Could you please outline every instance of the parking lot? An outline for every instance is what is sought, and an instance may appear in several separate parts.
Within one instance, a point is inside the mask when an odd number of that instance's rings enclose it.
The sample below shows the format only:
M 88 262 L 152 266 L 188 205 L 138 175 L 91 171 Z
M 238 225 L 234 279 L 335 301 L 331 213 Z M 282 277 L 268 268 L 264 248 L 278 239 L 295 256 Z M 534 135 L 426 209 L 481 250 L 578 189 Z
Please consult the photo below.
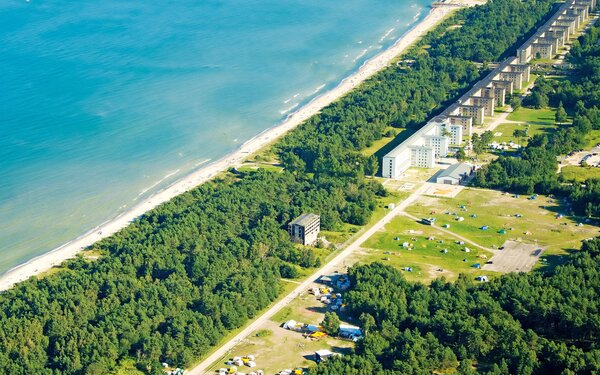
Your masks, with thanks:
M 578 166 L 585 162 L 586 165 L 596 167 L 600 167 L 600 146 L 597 146 L 588 151 L 579 151 L 572 153 L 564 159 L 561 166 L 569 165 Z
M 527 244 L 520 242 L 510 240 L 505 242 L 502 250 L 498 250 L 490 260 L 491 263 L 486 264 L 481 268 L 484 270 L 496 271 L 505 273 L 510 272 L 527 272 L 531 270 L 534 265 L 538 262 L 545 248 L 535 245 Z

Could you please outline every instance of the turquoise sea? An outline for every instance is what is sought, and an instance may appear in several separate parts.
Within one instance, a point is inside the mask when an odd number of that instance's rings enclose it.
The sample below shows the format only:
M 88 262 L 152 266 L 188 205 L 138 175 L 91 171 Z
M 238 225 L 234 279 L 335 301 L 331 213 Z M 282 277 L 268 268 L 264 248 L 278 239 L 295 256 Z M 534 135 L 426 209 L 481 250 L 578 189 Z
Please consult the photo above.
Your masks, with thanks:
M 258 133 L 277 124 L 290 113 L 358 69 L 361 64 L 388 46 L 428 13 L 429 0 L 290 0 L 286 1 L 210 0 L 133 1 L 129 0 L 78 1 L 56 0 L 0 0 L 0 273 L 71 240 L 116 215 L 207 162 L 218 159 Z

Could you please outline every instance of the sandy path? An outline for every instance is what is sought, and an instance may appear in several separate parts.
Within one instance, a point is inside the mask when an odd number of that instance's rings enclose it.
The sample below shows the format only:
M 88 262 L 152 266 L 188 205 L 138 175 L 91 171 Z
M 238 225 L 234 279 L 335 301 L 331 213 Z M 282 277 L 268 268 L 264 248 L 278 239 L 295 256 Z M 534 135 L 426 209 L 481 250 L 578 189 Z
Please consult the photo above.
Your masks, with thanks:
M 205 182 L 218 173 L 232 166 L 239 166 L 246 158 L 293 129 L 331 103 L 355 88 L 367 79 L 385 67 L 396 57 L 421 36 L 457 7 L 440 7 L 434 9 L 418 24 L 410 30 L 391 47 L 365 63 L 358 71 L 342 81 L 338 86 L 318 97 L 291 115 L 279 125 L 260 134 L 242 145 L 240 149 L 205 167 L 198 170 L 134 207 L 129 211 L 75 239 L 51 251 L 12 269 L 0 276 L 0 291 L 5 290 L 17 283 L 49 269 L 67 259 L 74 257 L 77 253 L 96 242 L 113 234 L 125 227 L 132 221 L 150 210 L 184 192 L 188 191 Z

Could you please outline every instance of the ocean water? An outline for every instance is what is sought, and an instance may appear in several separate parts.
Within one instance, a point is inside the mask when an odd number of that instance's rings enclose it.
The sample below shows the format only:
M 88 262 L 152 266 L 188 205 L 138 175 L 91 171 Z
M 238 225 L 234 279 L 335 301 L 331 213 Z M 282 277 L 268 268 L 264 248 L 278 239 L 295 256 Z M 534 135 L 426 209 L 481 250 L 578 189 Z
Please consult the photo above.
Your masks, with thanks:
M 262 131 L 273 126 L 314 97 L 332 87 L 394 41 L 427 14 L 428 0 L 290 0 L 286 1 L 214 0 L 142 1 L 120 0 L 0 0 L 0 273 L 75 238 L 206 163 L 218 159 Z

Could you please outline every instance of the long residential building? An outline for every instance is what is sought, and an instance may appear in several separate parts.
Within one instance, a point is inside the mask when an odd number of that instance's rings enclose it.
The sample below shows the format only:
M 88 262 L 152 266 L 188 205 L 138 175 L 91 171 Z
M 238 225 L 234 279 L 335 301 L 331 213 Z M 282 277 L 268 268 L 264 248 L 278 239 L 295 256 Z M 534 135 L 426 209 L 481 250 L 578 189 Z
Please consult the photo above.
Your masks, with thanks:
M 463 141 L 472 135 L 472 126 L 484 124 L 486 116 L 492 116 L 496 107 L 502 107 L 515 90 L 520 90 L 530 79 L 530 61 L 535 58 L 553 58 L 558 52 L 559 48 L 563 47 L 582 25 L 596 6 L 596 0 L 566 0 L 558 9 L 517 51 L 516 56 L 510 57 L 501 62 L 497 67 L 439 115 L 432 119 L 420 129 L 383 157 L 382 168 L 382 176 L 388 178 L 398 178 L 410 167 L 433 168 L 437 158 L 447 157 L 449 145 L 461 145 Z

